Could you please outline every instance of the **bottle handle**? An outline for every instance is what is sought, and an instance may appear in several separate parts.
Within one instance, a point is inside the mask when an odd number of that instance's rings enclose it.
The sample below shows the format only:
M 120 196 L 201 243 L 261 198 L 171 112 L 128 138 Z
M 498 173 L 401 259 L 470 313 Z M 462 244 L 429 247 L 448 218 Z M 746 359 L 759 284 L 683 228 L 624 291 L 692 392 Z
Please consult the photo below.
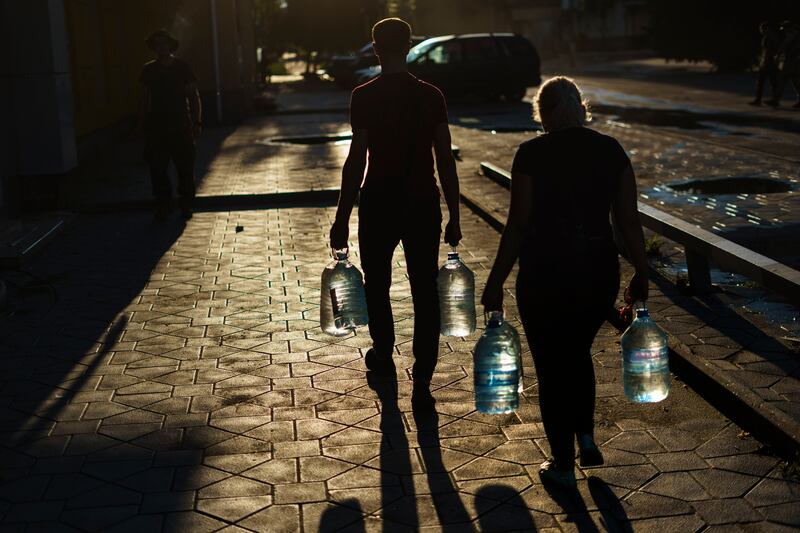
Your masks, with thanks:
M 332 258 L 338 260 L 337 253 L 337 252 L 344 251 L 344 254 L 349 256 L 349 244 L 342 248 L 337 248 L 331 247 L 330 252 Z
M 504 314 L 504 309 L 502 308 L 498 310 L 489 310 L 485 308 L 484 309 L 484 326 L 488 326 L 490 319 L 491 315 L 495 313 L 500 313 L 501 317 L 501 320 L 505 321 Z

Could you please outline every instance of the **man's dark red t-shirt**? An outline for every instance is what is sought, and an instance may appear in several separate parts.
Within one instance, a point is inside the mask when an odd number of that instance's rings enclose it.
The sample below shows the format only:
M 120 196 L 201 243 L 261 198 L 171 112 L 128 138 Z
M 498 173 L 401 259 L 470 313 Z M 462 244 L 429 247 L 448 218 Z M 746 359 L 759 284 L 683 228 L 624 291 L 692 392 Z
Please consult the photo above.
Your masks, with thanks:
M 368 167 L 364 188 L 370 191 L 418 197 L 438 196 L 439 191 L 435 181 L 432 148 L 436 126 L 448 120 L 444 95 L 434 86 L 406 73 L 396 73 L 381 76 L 354 89 L 351 98 L 351 126 L 353 130 L 368 130 Z

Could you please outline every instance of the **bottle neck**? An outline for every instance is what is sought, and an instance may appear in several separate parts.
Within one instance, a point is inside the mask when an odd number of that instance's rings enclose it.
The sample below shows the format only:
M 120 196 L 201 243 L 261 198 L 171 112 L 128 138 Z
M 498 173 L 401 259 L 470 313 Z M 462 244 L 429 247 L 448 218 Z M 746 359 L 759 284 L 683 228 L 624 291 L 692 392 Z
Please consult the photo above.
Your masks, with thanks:
M 487 325 L 488 328 L 495 328 L 500 326 L 504 321 L 504 311 L 493 311 L 489 313 Z
M 454 251 L 450 251 L 452 252 L 448 252 L 447 259 L 449 261 L 459 261 L 459 256 L 458 252 Z
M 348 257 L 348 250 L 346 249 L 337 249 L 333 250 L 333 257 L 338 261 L 346 261 Z

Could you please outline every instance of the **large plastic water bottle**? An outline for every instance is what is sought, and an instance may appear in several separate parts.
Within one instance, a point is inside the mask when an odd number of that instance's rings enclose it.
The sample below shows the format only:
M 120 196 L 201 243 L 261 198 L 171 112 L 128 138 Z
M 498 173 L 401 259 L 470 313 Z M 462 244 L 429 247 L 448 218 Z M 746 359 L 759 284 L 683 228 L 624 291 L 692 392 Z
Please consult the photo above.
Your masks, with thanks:
M 659 402 L 668 396 L 670 387 L 670 375 L 668 361 L 668 343 L 666 333 L 651 320 L 648 312 L 644 305 L 638 305 L 636 311 L 636 318 L 621 337 L 621 347 L 623 358 L 623 378 L 625 395 L 629 400 L 640 403 Z
M 334 260 L 325 267 L 322 275 L 320 309 L 320 321 L 321 327 L 325 333 L 335 336 L 345 336 L 351 331 L 368 323 L 367 307 L 362 274 L 348 259 L 348 253 L 346 249 L 334 250 Z
M 519 336 L 511 325 L 504 322 L 502 311 L 491 313 L 486 329 L 478 341 L 474 350 L 474 370 L 475 402 L 477 410 L 482 413 L 497 414 L 512 412 L 519 407 L 519 394 L 518 389 L 520 381 L 521 362 Z
M 470 269 L 461 261 L 457 252 L 448 252 L 448 259 L 439 271 L 437 280 L 440 306 L 441 334 L 445 336 L 463 337 L 468 335 L 476 330 L 475 288 L 474 275 Z

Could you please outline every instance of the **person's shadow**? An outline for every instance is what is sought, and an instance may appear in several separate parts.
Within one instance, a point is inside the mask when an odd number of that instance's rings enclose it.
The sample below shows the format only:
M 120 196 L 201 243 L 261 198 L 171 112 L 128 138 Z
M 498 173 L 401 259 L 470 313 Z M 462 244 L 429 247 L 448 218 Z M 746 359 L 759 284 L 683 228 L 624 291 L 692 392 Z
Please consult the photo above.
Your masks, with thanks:
M 404 531 L 419 529 L 419 520 L 416 497 L 413 483 L 407 484 L 406 491 L 396 483 L 397 479 L 412 479 L 412 469 L 409 446 L 402 415 L 398 405 L 396 378 L 382 378 L 369 371 L 367 377 L 369 387 L 376 392 L 381 403 L 381 418 L 380 423 L 381 433 L 380 454 L 382 523 L 384 531 Z
M 603 480 L 595 476 L 588 476 L 588 489 L 595 507 L 600 514 L 601 523 L 607 531 L 622 533 L 632 533 L 633 531 L 623 507 L 614 493 Z M 567 489 L 545 481 L 543 486 L 552 499 L 558 504 L 567 515 L 566 520 L 574 525 L 577 530 L 582 533 L 599 533 L 600 529 L 596 525 L 579 490 L 575 488 Z
M 381 402 L 381 426 L 382 435 L 380 455 L 380 467 L 382 474 L 383 531 L 405 531 L 409 529 L 418 529 L 421 525 L 417 505 L 417 498 L 410 455 L 412 451 L 409 446 L 402 414 L 397 404 L 397 382 L 395 378 L 386 379 L 367 372 L 368 386 L 376 392 Z M 434 413 L 413 413 L 418 433 L 418 441 L 425 469 L 429 490 L 438 521 L 443 531 L 464 532 L 473 530 L 470 517 L 443 463 L 439 437 L 438 414 Z M 404 494 L 398 498 L 395 478 L 392 474 L 399 476 L 404 482 Z

